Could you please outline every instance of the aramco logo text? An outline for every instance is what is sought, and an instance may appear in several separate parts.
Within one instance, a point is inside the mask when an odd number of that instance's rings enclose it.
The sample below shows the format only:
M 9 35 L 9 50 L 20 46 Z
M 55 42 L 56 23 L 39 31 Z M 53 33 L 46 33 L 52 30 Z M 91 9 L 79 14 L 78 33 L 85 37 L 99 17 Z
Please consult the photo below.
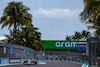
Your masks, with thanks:
M 77 42 L 56 42 L 55 45 L 57 47 L 65 47 L 63 46 L 68 47 L 77 47 Z

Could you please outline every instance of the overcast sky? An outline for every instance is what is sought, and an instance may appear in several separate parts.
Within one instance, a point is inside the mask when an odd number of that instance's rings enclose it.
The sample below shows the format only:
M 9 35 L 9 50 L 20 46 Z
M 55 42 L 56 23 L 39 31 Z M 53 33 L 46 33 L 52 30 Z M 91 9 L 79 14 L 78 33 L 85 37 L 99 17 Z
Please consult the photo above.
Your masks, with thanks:
M 3 13 L 3 9 L 8 5 L 6 4 L 12 1 L 19 1 L 23 2 L 24 5 L 30 8 L 29 14 L 30 12 L 33 16 L 32 20 L 34 21 L 32 22 L 34 26 L 39 28 L 39 30 L 37 31 L 41 32 L 42 36 L 42 40 L 65 40 L 65 38 L 68 34 L 69 36 L 74 34 L 75 31 L 77 31 L 81 32 L 83 30 L 87 30 L 87 29 L 86 25 L 82 23 L 79 19 L 79 15 L 81 11 L 82 11 L 84 7 L 83 2 L 83 0 L 1 0 L 0 3 L 0 19 Z M 5 36 L 2 34 L 9 34 L 8 27 L 6 27 L 1 30 L 0 28 L 0 36 Z M 0 27 L 1 29 L 1 24 Z

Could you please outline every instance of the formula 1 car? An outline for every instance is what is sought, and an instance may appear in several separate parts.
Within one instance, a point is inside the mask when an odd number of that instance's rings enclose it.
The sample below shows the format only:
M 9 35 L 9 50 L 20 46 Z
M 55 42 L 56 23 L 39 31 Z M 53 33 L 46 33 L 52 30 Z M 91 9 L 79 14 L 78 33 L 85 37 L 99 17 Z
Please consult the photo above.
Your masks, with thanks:
M 31 59 L 33 60 L 26 60 L 22 63 L 25 65 L 36 65 L 37 64 L 37 60 L 33 59 L 35 60 Z

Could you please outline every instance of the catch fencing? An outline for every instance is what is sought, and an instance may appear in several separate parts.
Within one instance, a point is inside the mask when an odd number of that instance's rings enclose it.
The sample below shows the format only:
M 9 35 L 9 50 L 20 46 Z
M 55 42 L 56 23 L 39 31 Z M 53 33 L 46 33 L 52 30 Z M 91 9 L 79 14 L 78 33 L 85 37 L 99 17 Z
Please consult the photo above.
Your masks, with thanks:
M 37 60 L 60 60 L 75 61 L 80 61 L 81 62 L 85 60 L 86 61 L 88 61 L 84 59 L 86 58 L 82 56 L 82 53 L 68 52 L 54 51 L 36 51 L 32 49 L 19 45 L 4 43 L 0 43 L 0 51 L 1 49 L 0 54 L 0 58 L 10 58 L 10 62 L 14 63 L 12 62 L 19 62 L 17 63 L 21 62 L 25 61 L 24 60 L 29 58 L 33 58 Z M 17 61 L 12 61 L 15 60 Z
M 19 45 L 12 44 L 4 43 L 0 43 L 0 58 L 34 58 L 34 53 L 36 51 L 29 48 Z

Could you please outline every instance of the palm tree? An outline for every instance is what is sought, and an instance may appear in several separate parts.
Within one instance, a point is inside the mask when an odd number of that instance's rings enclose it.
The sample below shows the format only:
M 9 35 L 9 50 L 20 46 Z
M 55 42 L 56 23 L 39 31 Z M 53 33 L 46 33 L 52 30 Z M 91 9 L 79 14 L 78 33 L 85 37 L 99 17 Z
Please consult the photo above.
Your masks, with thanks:
M 81 33 L 80 33 L 76 31 L 73 37 L 73 39 L 78 40 L 82 38 Z
M 13 31 L 12 30 L 8 30 L 10 31 L 10 35 L 6 35 L 4 34 L 7 39 L 6 40 L 7 43 L 13 43 Z
M 10 30 L 10 35 L 8 35 L 4 34 L 6 38 L 7 38 L 5 42 L 13 44 L 13 40 L 14 40 L 14 44 L 20 45 L 18 44 L 18 40 L 19 38 L 17 38 L 13 39 L 13 35 L 14 37 L 13 32 L 10 28 L 9 32 Z M 18 34 L 19 32 L 17 28 L 16 33 L 17 33 L 16 36 L 18 37 L 19 35 Z
M 84 2 L 84 10 L 80 13 L 80 17 L 83 23 L 84 22 L 87 24 L 91 24 L 93 25 L 87 27 L 90 29 L 93 28 L 91 29 L 96 29 L 96 34 L 100 34 L 99 29 L 100 31 L 100 0 L 83 0 Z
M 3 24 L 1 28 L 3 28 L 8 25 L 9 25 L 8 30 L 13 24 L 14 29 L 13 27 L 14 37 L 13 35 L 14 39 L 16 35 L 16 30 L 18 25 L 26 25 L 31 24 L 32 20 L 31 17 L 32 19 L 32 15 L 27 12 L 29 9 L 30 11 L 30 9 L 22 4 L 22 2 L 11 2 L 7 4 L 9 5 L 4 9 L 3 15 L 0 20 L 0 24 Z
M 24 27 L 20 28 L 23 30 L 20 32 L 20 40 L 19 41 L 21 45 L 31 48 L 37 50 L 42 50 L 42 46 L 41 37 L 41 33 L 36 30 L 39 28 L 35 28 L 35 27 L 31 25 L 32 26 L 27 26 L 23 28 Z
M 70 39 L 72 38 L 67 35 L 65 39 L 68 40 L 72 40 Z
M 18 31 L 17 29 L 17 33 L 18 33 L 20 34 L 18 35 L 19 34 L 15 35 L 18 37 L 19 35 L 19 37 L 20 38 L 15 38 L 15 44 L 22 45 L 23 46 L 31 48 L 35 50 L 39 50 L 37 51 L 42 50 L 43 50 L 42 47 L 41 34 L 41 33 L 37 31 L 38 29 L 39 28 L 35 28 L 35 27 L 31 25 L 32 26 L 20 27 L 22 28 Z M 10 35 L 5 35 L 6 38 L 7 36 L 7 38 L 6 42 L 9 43 L 13 43 L 13 32 L 14 31 L 10 30 Z M 18 44 L 18 43 L 19 43 L 20 44 Z
M 83 39 L 85 40 L 91 36 L 91 33 L 89 31 L 83 30 L 81 33 Z

